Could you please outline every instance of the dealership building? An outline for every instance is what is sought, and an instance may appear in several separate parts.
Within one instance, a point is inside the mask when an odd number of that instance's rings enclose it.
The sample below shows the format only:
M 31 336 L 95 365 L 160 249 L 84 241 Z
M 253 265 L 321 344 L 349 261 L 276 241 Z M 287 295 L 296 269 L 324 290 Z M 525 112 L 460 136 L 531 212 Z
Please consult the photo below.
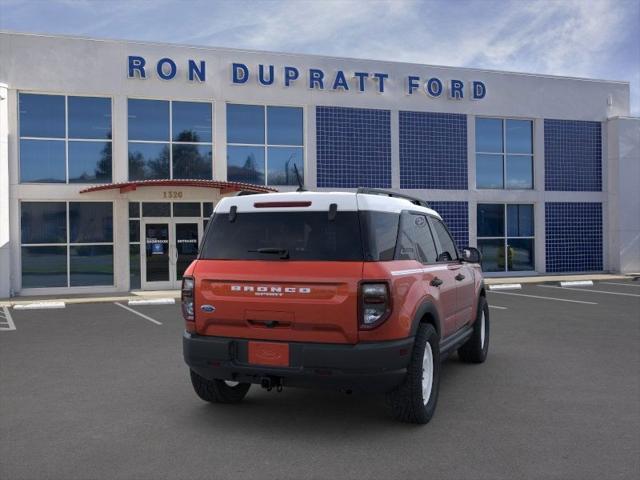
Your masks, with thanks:
M 307 188 L 315 190 L 354 190 L 359 187 L 388 189 L 422 198 L 443 216 L 459 246 L 478 246 L 487 275 L 502 276 L 567 273 L 640 271 L 640 119 L 630 117 L 630 84 L 623 82 L 331 57 L 125 41 L 88 39 L 0 32 L 0 298 L 22 295 L 169 289 L 178 287 L 182 271 L 193 259 L 214 206 L 221 197 L 242 192 L 295 191 L 298 171 Z

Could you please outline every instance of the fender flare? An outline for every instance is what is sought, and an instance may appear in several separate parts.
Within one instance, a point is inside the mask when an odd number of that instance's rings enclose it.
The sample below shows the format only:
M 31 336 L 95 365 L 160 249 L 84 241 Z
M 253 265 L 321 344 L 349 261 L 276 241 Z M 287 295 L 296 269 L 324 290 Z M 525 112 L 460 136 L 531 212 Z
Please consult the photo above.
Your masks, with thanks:
M 441 324 L 439 315 L 437 310 L 433 302 L 429 300 L 424 300 L 415 313 L 411 328 L 411 336 L 415 336 L 417 332 L 419 324 L 426 314 L 430 314 L 433 319 L 435 324 L 434 326 L 438 335 L 441 337 Z

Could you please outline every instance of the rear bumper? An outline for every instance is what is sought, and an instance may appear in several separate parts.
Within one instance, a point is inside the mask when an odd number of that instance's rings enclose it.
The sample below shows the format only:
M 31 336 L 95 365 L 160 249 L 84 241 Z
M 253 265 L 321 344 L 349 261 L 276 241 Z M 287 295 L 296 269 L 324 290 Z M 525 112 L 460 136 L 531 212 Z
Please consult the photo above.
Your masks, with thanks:
M 404 378 L 414 341 L 412 337 L 394 341 L 365 343 L 354 345 L 302 343 L 289 343 L 289 367 L 277 367 L 248 364 L 248 340 L 222 337 L 202 336 L 185 332 L 183 336 L 183 349 L 185 361 L 189 367 L 204 378 L 231 380 L 249 383 L 260 383 L 264 377 L 275 377 L 284 386 L 307 387 L 325 387 L 337 389 L 370 392 L 383 392 L 391 390 L 400 384 Z

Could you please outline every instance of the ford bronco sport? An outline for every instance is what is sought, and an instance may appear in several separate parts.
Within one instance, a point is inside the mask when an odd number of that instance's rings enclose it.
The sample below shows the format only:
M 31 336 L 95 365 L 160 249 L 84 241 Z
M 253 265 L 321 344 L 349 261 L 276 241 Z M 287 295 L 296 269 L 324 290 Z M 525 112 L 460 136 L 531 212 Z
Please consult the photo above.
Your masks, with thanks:
M 218 203 L 206 231 L 199 256 L 186 270 L 182 286 L 182 309 L 186 327 L 182 343 L 195 393 L 206 402 L 240 403 L 253 383 L 279 390 L 284 386 L 324 386 L 347 391 L 386 392 L 395 417 L 405 422 L 426 423 L 433 417 L 438 397 L 441 360 L 456 350 L 461 361 L 479 363 L 486 359 L 489 341 L 489 312 L 477 250 L 469 247 L 459 252 L 441 217 L 422 201 L 381 190 L 359 189 L 357 193 L 337 192 L 298 192 L 245 195 L 225 198 Z

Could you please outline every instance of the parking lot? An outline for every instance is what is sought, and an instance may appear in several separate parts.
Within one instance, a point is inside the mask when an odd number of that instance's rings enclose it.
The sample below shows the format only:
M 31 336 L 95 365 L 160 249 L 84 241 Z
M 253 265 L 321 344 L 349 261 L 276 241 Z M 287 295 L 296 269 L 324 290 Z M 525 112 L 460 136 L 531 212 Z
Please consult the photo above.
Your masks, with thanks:
M 462 365 L 455 356 L 445 362 L 438 408 L 432 423 L 422 427 L 394 422 L 381 396 L 350 395 L 324 391 L 285 389 L 281 394 L 253 387 L 243 405 L 207 405 L 194 395 L 182 357 L 180 305 L 132 306 L 104 303 L 68 305 L 63 310 L 0 310 L 0 479 L 50 479 L 275 478 L 279 479 L 400 478 L 512 479 L 517 478 L 637 478 L 640 473 L 640 281 L 612 280 L 587 287 L 563 288 L 556 284 L 526 285 L 520 290 L 488 293 L 492 320 L 490 355 L 485 365 Z

